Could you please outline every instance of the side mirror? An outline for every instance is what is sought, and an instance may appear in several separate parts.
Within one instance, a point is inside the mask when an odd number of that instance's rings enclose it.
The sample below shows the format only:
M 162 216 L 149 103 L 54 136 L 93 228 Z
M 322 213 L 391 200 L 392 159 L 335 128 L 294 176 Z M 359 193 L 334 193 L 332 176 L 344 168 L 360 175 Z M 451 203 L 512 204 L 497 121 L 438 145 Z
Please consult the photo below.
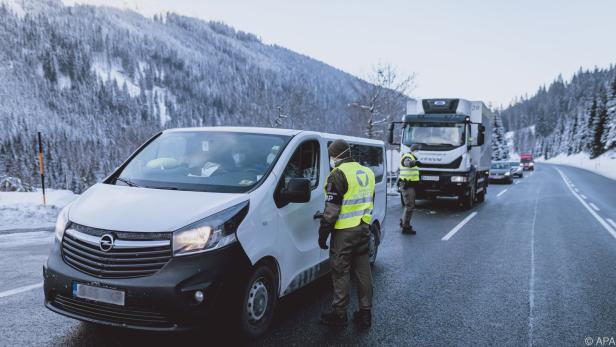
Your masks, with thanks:
M 480 124 L 479 127 L 479 131 L 477 141 L 477 145 L 480 146 L 484 145 L 485 141 L 485 133 L 486 129 L 485 126 Z
M 389 124 L 388 129 L 388 143 L 391 145 L 396 146 L 401 144 L 398 143 L 394 143 L 394 134 L 395 126 L 396 122 L 393 122 Z
M 310 183 L 309 179 L 303 178 L 291 178 L 286 187 L 281 189 L 280 194 L 280 199 L 286 203 L 305 203 L 310 201 L 311 194 Z

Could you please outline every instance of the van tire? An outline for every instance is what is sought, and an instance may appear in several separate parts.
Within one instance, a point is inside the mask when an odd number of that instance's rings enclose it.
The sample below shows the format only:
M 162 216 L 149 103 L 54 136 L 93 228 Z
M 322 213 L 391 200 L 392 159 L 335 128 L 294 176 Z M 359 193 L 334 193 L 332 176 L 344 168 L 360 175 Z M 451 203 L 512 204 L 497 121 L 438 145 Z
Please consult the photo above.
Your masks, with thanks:
M 369 250 L 369 257 L 370 265 L 374 265 L 375 262 L 377 257 L 379 244 L 378 237 L 378 227 L 374 225 L 373 224 L 370 228 Z
M 239 321 L 239 326 L 245 337 L 252 339 L 258 337 L 267 331 L 272 322 L 278 298 L 278 287 L 277 278 L 273 270 L 265 264 L 261 264 L 256 267 L 246 282 L 242 297 Z

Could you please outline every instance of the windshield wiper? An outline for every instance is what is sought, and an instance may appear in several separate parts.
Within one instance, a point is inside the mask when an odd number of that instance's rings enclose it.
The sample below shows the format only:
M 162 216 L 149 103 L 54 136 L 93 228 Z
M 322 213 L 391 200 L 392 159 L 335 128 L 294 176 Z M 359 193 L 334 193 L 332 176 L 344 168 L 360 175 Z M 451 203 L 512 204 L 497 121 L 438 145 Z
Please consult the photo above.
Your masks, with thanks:
M 168 190 L 179 190 L 179 188 L 173 187 L 167 187 L 163 186 L 161 187 L 155 186 L 151 186 L 147 188 L 157 189 Z
M 133 182 L 128 179 L 120 177 L 118 177 L 116 178 L 116 182 L 118 181 L 122 182 L 131 187 L 140 187 L 139 185 Z

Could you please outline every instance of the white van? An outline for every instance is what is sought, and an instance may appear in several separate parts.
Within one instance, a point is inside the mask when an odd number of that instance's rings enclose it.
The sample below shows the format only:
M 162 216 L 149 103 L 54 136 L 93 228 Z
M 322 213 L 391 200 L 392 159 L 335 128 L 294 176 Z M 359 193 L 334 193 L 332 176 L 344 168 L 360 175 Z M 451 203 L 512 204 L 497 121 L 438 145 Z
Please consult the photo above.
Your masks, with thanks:
M 232 316 L 246 335 L 255 337 L 268 329 L 278 299 L 327 273 L 329 269 L 328 252 L 318 247 L 319 214 L 324 208 L 324 183 L 330 170 L 326 146 L 336 139 L 342 138 L 350 142 L 354 159 L 375 172 L 376 192 L 372 222 L 371 261 L 375 260 L 379 244 L 383 237 L 383 225 L 386 209 L 385 144 L 380 141 L 307 131 L 237 127 L 167 129 L 156 135 L 139 148 L 130 158 L 101 183 L 95 184 L 61 212 L 56 227 L 56 241 L 44 269 L 45 306 L 63 315 L 90 322 L 147 330 L 180 330 L 198 326 L 221 312 Z

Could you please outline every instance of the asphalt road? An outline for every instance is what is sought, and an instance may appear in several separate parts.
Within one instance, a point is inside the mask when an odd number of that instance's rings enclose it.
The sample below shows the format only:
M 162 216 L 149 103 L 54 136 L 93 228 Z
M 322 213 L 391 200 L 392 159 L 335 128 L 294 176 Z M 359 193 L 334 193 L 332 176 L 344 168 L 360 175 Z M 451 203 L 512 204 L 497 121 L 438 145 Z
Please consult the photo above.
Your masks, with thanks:
M 331 298 L 331 288 L 327 277 L 281 300 L 274 327 L 253 345 L 366 345 L 421 346 L 425 345 L 570 346 L 598 345 L 597 338 L 616 338 L 616 182 L 580 169 L 539 164 L 536 171 L 512 185 L 490 185 L 486 202 L 468 211 L 460 211 L 453 201 L 420 202 L 413 224 L 418 231 L 417 235 L 402 235 L 395 229 L 401 210 L 398 199 L 391 197 L 386 225 L 388 231 L 373 270 L 375 291 L 373 328 L 362 332 L 352 325 L 342 329 L 328 329 L 316 323 L 321 311 L 327 307 Z M 0 235 L 0 345 L 14 346 L 33 345 L 54 345 L 61 346 L 198 345 L 219 344 L 236 335 L 231 329 L 177 334 L 154 334 L 91 326 L 53 313 L 42 307 L 41 268 L 53 236 L 47 232 Z M 16 293 L 11 290 L 25 286 L 35 288 Z

